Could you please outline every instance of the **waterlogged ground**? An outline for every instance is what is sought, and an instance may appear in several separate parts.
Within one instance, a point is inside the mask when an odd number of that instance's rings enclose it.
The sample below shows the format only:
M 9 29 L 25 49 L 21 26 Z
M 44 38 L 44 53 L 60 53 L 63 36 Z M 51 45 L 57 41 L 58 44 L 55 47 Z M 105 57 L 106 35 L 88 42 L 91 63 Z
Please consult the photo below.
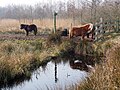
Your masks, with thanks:
M 25 80 L 17 85 L 12 85 L 12 86 L 8 88 L 9 87 L 2 88 L 2 90 L 29 90 L 55 90 L 53 89 L 58 90 L 56 89 L 65 90 L 63 89 L 70 87 L 68 86 L 73 86 L 81 82 L 82 84 L 82 82 L 85 78 L 86 76 L 87 78 L 87 72 L 79 70 L 80 69 L 72 69 L 70 66 L 70 62 L 68 60 L 63 62 L 64 61 L 52 61 L 48 62 L 46 66 L 41 67 L 35 71 L 33 73 L 31 79 L 27 80 Z

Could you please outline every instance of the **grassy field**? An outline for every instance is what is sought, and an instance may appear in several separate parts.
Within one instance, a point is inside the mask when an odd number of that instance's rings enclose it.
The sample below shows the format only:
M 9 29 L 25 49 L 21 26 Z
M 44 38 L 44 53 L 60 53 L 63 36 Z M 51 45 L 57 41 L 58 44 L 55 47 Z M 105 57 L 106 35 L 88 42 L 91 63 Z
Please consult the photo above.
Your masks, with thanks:
M 27 20 L 23 21 L 25 20 L 20 20 L 20 23 L 19 20 L 9 19 L 3 19 L 1 20 L 0 21 L 0 30 L 1 32 L 12 31 L 18 31 L 21 23 L 30 24 L 34 23 L 35 24 L 36 24 L 39 30 L 47 28 L 52 29 L 53 29 L 54 25 L 53 19 L 45 19 L 37 20 L 33 20 L 33 22 L 30 21 L 32 20 Z M 56 26 L 57 24 L 57 28 L 61 28 L 59 27 L 66 28 L 70 28 L 72 20 L 70 19 L 57 19 Z M 79 25 L 79 23 L 76 23 L 76 25 Z

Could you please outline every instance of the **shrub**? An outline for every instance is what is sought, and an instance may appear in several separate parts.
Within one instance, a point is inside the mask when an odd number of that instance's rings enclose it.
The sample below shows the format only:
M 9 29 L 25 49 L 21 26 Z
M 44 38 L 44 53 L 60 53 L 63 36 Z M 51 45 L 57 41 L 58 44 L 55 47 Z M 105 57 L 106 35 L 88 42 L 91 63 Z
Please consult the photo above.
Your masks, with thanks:
M 68 41 L 63 41 L 59 48 L 59 55 L 63 57 L 66 56 L 70 56 L 75 54 L 75 49 L 76 43 L 75 42 L 71 40 L 66 40 Z
M 94 48 L 93 43 L 86 41 L 84 41 L 80 40 L 80 41 L 77 45 L 75 49 L 75 52 L 78 54 L 94 54 Z
M 54 33 L 56 34 L 50 34 L 47 40 L 48 42 L 48 44 L 57 44 L 61 43 L 61 36 L 59 32 Z

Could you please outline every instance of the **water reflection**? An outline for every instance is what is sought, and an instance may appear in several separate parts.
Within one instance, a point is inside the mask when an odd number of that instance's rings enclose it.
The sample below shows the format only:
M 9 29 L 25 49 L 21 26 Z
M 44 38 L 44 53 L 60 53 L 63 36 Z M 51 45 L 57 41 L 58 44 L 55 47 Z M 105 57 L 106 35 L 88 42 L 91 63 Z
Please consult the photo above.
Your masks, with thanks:
M 88 67 L 86 63 L 82 61 L 78 60 L 74 60 L 76 61 L 71 60 L 70 62 L 70 66 L 72 69 L 76 69 L 88 71 Z
M 11 87 L 2 88 L 2 90 L 6 89 L 7 90 L 46 90 L 50 89 L 51 90 L 56 88 L 56 87 L 62 90 L 63 90 L 67 87 L 69 87 L 69 85 L 73 85 L 83 81 L 83 79 L 87 76 L 87 72 L 79 70 L 81 69 L 79 68 L 73 68 L 71 67 L 75 67 L 74 63 L 66 59 L 67 60 L 58 59 L 60 60 L 55 60 L 51 61 L 44 66 L 40 67 L 40 68 L 33 72 L 31 78 L 28 80 L 24 80 L 21 84 L 15 85 L 14 85 Z
M 55 60 L 55 82 L 56 84 L 58 79 L 57 76 L 57 64 Z

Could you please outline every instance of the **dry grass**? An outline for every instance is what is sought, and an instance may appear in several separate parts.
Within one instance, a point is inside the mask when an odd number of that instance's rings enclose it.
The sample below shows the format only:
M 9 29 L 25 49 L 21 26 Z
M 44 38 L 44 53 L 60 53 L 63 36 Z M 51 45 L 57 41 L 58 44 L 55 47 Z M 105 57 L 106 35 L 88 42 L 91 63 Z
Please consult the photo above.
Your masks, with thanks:
M 106 61 L 107 62 L 105 62 L 100 65 L 101 64 L 97 65 L 96 65 L 95 69 L 95 73 L 94 73 L 89 77 L 87 79 L 84 83 L 77 87 L 79 87 L 79 90 L 119 90 L 120 88 L 120 68 L 119 70 L 120 64 L 120 44 L 118 47 L 118 45 L 112 48 L 113 49 L 108 50 L 106 56 L 107 56 Z
M 26 21 L 22 20 L 19 22 L 18 20 L 12 19 L 3 19 L 1 20 L 0 21 L 0 32 L 13 31 L 19 31 L 20 25 L 20 23 L 24 23 L 29 24 L 33 23 L 37 25 L 38 27 L 38 29 L 39 31 L 44 29 L 48 28 L 52 30 L 54 28 L 54 24 L 53 19 L 44 19 L 38 20 L 38 19 L 33 21 L 32 23 L 31 20 L 24 20 Z M 56 24 L 58 29 L 59 27 L 66 28 L 70 28 L 70 27 L 72 20 L 70 19 L 57 19 L 57 23 Z
M 49 57 L 52 53 L 50 55 L 50 51 L 46 49 L 43 45 L 44 44 L 46 44 L 41 40 L 38 40 L 34 41 L 0 41 L 1 42 L 0 45 L 0 52 L 1 50 L 0 55 L 0 84 L 4 83 L 8 83 L 9 81 L 13 79 L 17 76 L 21 76 L 23 75 L 25 76 L 30 77 L 31 73 L 31 70 L 33 70 L 39 67 L 42 62 L 49 54 Z M 43 51 L 44 49 L 44 53 Z
M 110 39 L 110 40 L 103 43 L 99 49 L 101 49 L 101 51 L 106 57 L 104 61 L 103 59 L 103 62 L 99 64 L 96 64 L 95 68 L 95 72 L 90 75 L 86 80 L 86 81 L 78 86 L 77 85 L 78 89 L 79 90 L 120 90 L 120 67 L 119 69 L 120 65 L 120 44 L 119 39 L 120 37 L 115 38 L 117 39 Z
M 24 75 L 28 77 L 32 74 L 31 73 L 30 71 L 38 67 L 45 58 L 49 56 L 60 55 L 62 55 L 61 52 L 65 55 L 65 53 L 63 53 L 63 51 L 67 53 L 71 49 L 77 49 L 77 52 L 82 52 L 79 50 L 84 49 L 85 49 L 87 54 L 91 53 L 94 54 L 94 51 L 90 51 L 90 49 L 88 49 L 93 47 L 87 47 L 87 44 L 89 43 L 84 43 L 84 48 L 81 48 L 83 45 L 79 43 L 78 45 L 79 46 L 75 48 L 74 44 L 70 43 L 70 41 L 66 42 L 65 41 L 60 44 L 60 46 L 49 46 L 49 47 L 44 43 L 45 41 L 38 40 L 36 41 L 0 41 L 0 66 L 0 84 L 6 83 L 15 78 L 15 76 L 20 75 Z M 90 75 L 91 76 L 87 78 L 85 82 L 74 88 L 73 86 L 73 89 L 82 90 L 119 90 L 120 88 L 120 68 L 119 70 L 120 64 L 120 41 L 119 43 L 120 38 L 119 35 L 118 37 L 114 39 L 110 39 L 110 40 L 103 43 L 102 44 L 98 43 L 94 46 L 96 53 L 97 51 L 98 56 L 101 55 L 105 55 L 106 57 L 105 61 L 95 66 L 95 72 Z M 0 32 L 4 32 L 11 31 L 11 32 L 15 31 L 19 31 L 19 22 L 15 20 L 4 20 L 0 21 Z M 45 19 L 41 21 L 37 20 L 34 21 L 34 23 L 39 26 L 39 31 L 44 28 L 53 28 L 53 20 L 47 19 L 46 21 Z M 57 20 L 57 27 L 70 27 L 71 20 L 67 19 L 65 20 Z M 28 24 L 31 22 L 27 21 L 27 25 Z M 70 45 L 72 47 L 67 47 Z

